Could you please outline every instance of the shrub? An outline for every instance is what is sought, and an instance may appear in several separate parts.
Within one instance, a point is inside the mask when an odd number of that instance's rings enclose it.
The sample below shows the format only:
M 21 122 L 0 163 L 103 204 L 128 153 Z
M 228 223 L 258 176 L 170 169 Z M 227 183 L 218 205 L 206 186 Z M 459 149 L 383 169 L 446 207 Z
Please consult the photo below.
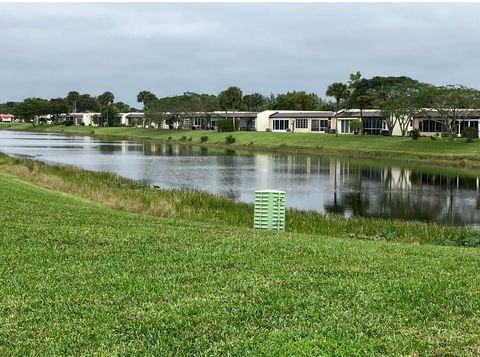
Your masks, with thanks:
M 235 130 L 233 130 L 233 120 L 229 119 L 218 119 L 217 122 L 217 130 L 220 132 L 227 132 L 238 131 L 240 126 L 240 121 L 239 119 L 235 119 Z
M 419 136 L 420 138 L 420 133 L 419 129 L 413 129 L 410 134 L 413 140 L 418 140 Z
M 201 136 L 200 141 L 203 142 L 209 141 L 208 140 L 208 136 Z
M 172 137 L 170 136 L 169 135 L 168 140 L 172 140 Z
M 95 134 L 95 130 L 91 130 L 91 134 Z
M 192 137 L 189 137 L 188 140 L 190 143 L 192 141 Z
M 227 144 L 231 144 L 235 143 L 236 139 L 231 135 L 227 136 L 225 139 L 225 143 Z
M 187 139 L 187 137 L 185 136 L 183 136 L 179 139 L 182 141 L 186 141 Z
M 360 120 L 359 119 L 355 119 L 350 121 L 350 127 L 351 129 L 354 133 L 356 135 L 359 133 L 362 126 L 362 124 Z
M 437 140 L 437 136 L 430 136 L 430 139 L 433 141 Z
M 464 130 L 464 135 L 466 138 L 467 142 L 471 142 L 476 139 L 478 139 L 478 134 L 479 132 L 477 127 L 466 127 Z

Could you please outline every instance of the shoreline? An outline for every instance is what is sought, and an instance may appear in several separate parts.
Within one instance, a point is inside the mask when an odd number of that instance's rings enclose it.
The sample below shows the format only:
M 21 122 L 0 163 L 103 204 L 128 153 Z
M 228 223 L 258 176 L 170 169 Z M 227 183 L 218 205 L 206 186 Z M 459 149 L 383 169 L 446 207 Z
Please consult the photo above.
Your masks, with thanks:
M 51 191 L 55 191 L 122 211 L 166 218 L 181 219 L 210 223 L 222 226 L 232 226 L 251 229 L 253 221 L 254 204 L 237 202 L 225 197 L 201 191 L 184 189 L 155 189 L 140 181 L 132 180 L 112 173 L 91 171 L 72 166 L 46 163 L 32 159 L 11 157 L 0 153 L 0 172 L 17 177 L 22 180 Z M 324 215 L 317 212 L 286 208 L 286 233 L 321 235 L 335 237 L 340 239 L 355 240 L 385 241 L 409 244 L 455 246 L 480 246 L 480 231 L 466 226 L 452 227 L 434 223 L 365 217 L 348 217 L 332 214 Z
M 363 137 L 347 136 L 334 137 L 328 134 L 314 134 L 254 132 L 222 132 L 199 130 L 182 130 L 152 129 L 117 127 L 108 128 L 52 125 L 38 126 L 33 126 L 26 124 L 0 124 L 0 130 L 4 130 L 45 133 L 56 133 L 66 135 L 76 135 L 126 140 L 169 143 L 238 150 L 252 153 L 277 153 L 322 156 L 333 156 L 352 159 L 369 159 L 400 162 L 414 164 L 422 164 L 445 165 L 453 168 L 480 169 L 480 142 L 468 143 L 459 140 L 452 143 L 440 139 L 433 141 L 427 138 L 421 138 L 417 141 L 403 137 L 385 137 L 367 136 Z M 226 145 L 223 141 L 227 135 L 233 135 L 237 139 L 236 143 Z M 208 140 L 204 142 L 200 141 L 202 136 L 208 136 Z M 461 152 L 462 149 L 468 149 L 468 153 Z M 395 146 L 399 148 L 388 148 L 384 146 Z M 419 150 L 415 152 L 414 148 L 420 146 Z

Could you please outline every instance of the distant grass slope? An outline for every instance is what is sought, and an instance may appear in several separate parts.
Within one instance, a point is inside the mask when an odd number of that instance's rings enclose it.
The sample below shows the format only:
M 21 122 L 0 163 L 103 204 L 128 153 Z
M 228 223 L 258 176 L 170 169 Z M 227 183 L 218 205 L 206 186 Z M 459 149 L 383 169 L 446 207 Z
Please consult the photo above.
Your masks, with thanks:
M 315 154 L 335 154 L 353 157 L 369 157 L 410 161 L 446 163 L 450 165 L 461 166 L 480 166 L 480 140 L 468 144 L 465 139 L 459 139 L 452 142 L 442 138 L 433 141 L 428 138 L 421 138 L 415 141 L 408 137 L 359 136 L 345 135 L 336 136 L 331 134 L 303 133 L 240 132 L 230 133 L 221 133 L 213 131 L 195 130 L 188 131 L 178 130 L 162 130 L 122 127 L 100 128 L 73 126 L 38 126 L 34 127 L 23 124 L 14 124 L 9 127 L 5 125 L 0 125 L 0 129 L 5 128 L 12 130 L 31 130 L 35 131 L 102 136 L 111 136 L 123 138 L 151 140 L 164 140 L 181 141 L 182 137 L 192 138 L 192 144 L 199 144 L 201 136 L 208 136 L 208 141 L 202 145 L 225 145 L 225 137 L 231 134 L 236 138 L 235 144 L 230 144 L 229 147 L 236 148 L 249 148 L 253 150 L 278 150 L 288 152 L 303 152 Z
M 0 355 L 195 355 L 349 355 L 451 355 L 478 356 L 480 352 L 480 276 L 478 272 L 480 250 L 448 247 L 407 245 L 392 243 L 355 241 L 303 234 L 278 234 L 206 223 L 160 218 L 117 211 L 28 184 L 8 175 L 0 174 L 0 351 Z

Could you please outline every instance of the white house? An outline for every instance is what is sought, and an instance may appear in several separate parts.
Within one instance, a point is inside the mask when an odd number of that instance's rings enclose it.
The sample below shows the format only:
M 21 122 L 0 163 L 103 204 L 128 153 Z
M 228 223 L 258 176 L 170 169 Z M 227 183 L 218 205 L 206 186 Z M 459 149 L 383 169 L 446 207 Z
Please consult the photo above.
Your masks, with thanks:
M 12 114 L 1 114 L 0 112 L 0 122 L 12 122 L 14 120 L 15 116 Z

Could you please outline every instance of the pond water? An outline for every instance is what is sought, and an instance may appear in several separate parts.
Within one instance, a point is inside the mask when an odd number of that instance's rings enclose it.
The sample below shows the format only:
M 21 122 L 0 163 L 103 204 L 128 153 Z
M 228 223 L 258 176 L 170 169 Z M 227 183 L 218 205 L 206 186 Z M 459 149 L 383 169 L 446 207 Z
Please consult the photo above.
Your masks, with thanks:
M 0 151 L 11 155 L 26 156 L 47 162 L 75 165 L 90 170 L 114 172 L 126 177 L 144 180 L 150 184 L 168 188 L 193 188 L 226 196 L 238 201 L 253 202 L 255 189 L 277 189 L 286 191 L 286 202 L 288 207 L 317 211 L 321 213 L 337 213 L 346 216 L 361 216 L 391 218 L 435 222 L 450 225 L 468 225 L 476 227 L 480 224 L 480 193 L 479 178 L 474 175 L 442 174 L 440 169 L 421 169 L 385 162 L 365 162 L 327 156 L 314 156 L 258 153 L 241 155 L 230 150 L 214 149 L 196 146 L 117 140 L 103 140 L 85 136 L 66 136 L 54 134 L 0 131 Z

